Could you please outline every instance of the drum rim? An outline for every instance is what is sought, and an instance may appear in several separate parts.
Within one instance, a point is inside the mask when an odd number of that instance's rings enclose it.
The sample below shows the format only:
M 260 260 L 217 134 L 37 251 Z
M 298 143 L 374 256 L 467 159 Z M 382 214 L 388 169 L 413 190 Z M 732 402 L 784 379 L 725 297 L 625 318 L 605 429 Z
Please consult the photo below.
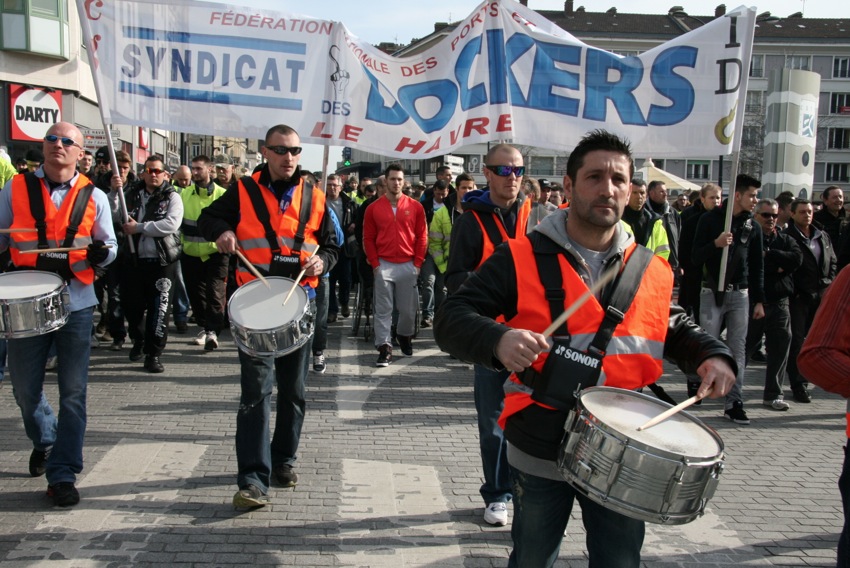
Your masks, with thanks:
M 714 463 L 725 460 L 725 444 L 717 431 L 687 411 L 681 411 L 679 414 L 705 430 L 715 441 L 718 447 L 718 453 L 712 456 L 698 456 L 675 452 L 665 448 L 659 448 L 632 438 L 607 424 L 581 404 L 581 397 L 588 393 L 601 392 L 610 392 L 644 399 L 655 404 L 663 405 L 662 410 L 672 406 L 646 394 L 627 389 L 603 385 L 589 387 L 581 391 L 576 400 L 576 415 L 584 415 L 593 422 L 594 426 L 616 438 L 622 442 L 626 442 L 635 449 L 643 451 L 649 449 L 651 454 L 658 452 L 663 452 L 665 457 L 681 460 L 685 460 L 690 464 L 697 465 L 701 463 Z
M 239 286 L 233 293 L 227 303 L 227 313 L 231 328 L 236 326 L 240 329 L 244 329 L 259 332 L 267 332 L 280 329 L 297 322 L 301 320 L 303 315 L 309 312 L 310 306 L 309 296 L 307 292 L 303 287 L 299 285 L 293 294 L 298 295 L 303 294 L 305 300 L 303 310 L 299 313 L 297 318 L 283 324 L 275 326 L 262 328 L 250 327 L 242 323 L 235 321 L 232 310 L 233 301 L 244 287 L 256 284 L 260 286 L 265 286 L 259 279 L 255 279 Z M 267 276 L 265 280 L 281 280 L 288 281 L 295 284 L 294 280 L 290 278 L 278 276 Z

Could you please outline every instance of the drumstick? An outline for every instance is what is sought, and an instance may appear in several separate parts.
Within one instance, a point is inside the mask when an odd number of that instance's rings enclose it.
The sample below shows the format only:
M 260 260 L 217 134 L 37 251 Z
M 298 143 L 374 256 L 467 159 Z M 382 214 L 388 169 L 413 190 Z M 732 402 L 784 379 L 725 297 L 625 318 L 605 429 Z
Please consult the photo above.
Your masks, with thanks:
M 543 331 L 543 335 L 547 337 L 551 335 L 588 300 L 593 296 L 615 277 L 619 271 L 619 267 L 615 265 L 602 274 L 598 281 L 586 292 L 581 296 L 571 305 L 548 327 Z
M 298 286 L 306 271 L 306 267 L 300 271 L 297 277 L 293 286 L 283 301 L 284 307 L 292 295 L 297 286 Z M 320 247 L 316 246 L 316 248 L 312 252 L 307 258 L 308 261 L 311 258 L 316 254 Z
M 37 228 L 19 228 L 15 229 L 11 228 L 5 229 L 0 229 L 0 234 L 10 234 L 16 232 L 28 233 L 37 232 Z
M 37 249 L 21 251 L 20 250 L 21 254 L 35 254 L 56 253 L 60 253 L 71 252 L 85 250 L 89 247 L 59 247 L 57 248 L 53 248 Z M 112 248 L 112 245 L 103 245 L 103 248 Z
M 270 289 L 270 285 L 268 282 L 258 270 L 247 258 L 239 249 L 235 249 L 235 253 L 240 260 L 245 264 L 248 270 L 263 283 L 266 287 Z
M 656 425 L 697 402 L 709 394 L 712 390 L 710 386 L 703 395 L 698 394 L 676 405 L 651 419 L 641 426 L 637 428 L 637 431 L 641 431 Z

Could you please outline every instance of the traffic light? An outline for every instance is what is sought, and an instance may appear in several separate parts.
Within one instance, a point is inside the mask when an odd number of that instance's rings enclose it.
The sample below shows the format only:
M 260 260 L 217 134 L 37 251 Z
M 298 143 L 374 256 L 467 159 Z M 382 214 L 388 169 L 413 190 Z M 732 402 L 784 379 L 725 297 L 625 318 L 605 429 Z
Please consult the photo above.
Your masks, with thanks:
M 342 152 L 343 164 L 346 168 L 351 165 L 351 157 L 352 151 L 350 147 L 343 147 Z

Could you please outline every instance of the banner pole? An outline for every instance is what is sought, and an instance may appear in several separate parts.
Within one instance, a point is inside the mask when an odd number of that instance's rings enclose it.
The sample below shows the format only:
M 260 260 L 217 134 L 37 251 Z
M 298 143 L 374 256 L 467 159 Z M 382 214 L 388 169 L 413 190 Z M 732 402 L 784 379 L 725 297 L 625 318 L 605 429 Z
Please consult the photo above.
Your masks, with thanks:
M 322 172 L 321 186 L 326 194 L 326 188 L 328 173 L 329 151 L 329 145 L 324 145 L 323 149 Z M 339 221 L 342 222 L 342 220 Z
M 749 70 L 751 62 L 755 22 L 747 29 L 743 44 L 744 48 L 741 60 L 741 77 L 738 92 L 738 99 L 736 103 L 737 112 L 735 113 L 731 159 L 732 160 L 724 232 L 730 232 L 733 214 L 735 194 L 735 188 L 740 162 L 740 148 L 742 143 L 744 120 L 746 108 L 746 95 L 748 86 Z M 718 277 L 717 292 L 725 292 L 725 283 L 730 246 L 723 247 Z

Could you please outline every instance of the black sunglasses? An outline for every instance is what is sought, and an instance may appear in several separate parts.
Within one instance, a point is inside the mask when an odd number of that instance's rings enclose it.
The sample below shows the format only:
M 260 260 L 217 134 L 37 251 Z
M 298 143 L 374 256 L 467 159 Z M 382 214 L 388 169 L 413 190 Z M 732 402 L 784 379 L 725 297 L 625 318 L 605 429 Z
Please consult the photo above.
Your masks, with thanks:
M 279 155 L 285 155 L 288 153 L 292 155 L 292 156 L 296 156 L 300 154 L 302 150 L 302 147 L 272 146 L 266 146 L 266 148 Z
M 766 213 L 763 212 L 759 213 L 759 215 L 765 218 L 775 219 L 778 218 L 779 215 L 778 214 L 770 213 Z
M 513 173 L 517 177 L 523 177 L 525 170 L 525 166 L 496 166 L 486 165 L 485 167 L 496 175 L 500 177 L 509 177 Z
M 62 145 L 66 147 L 76 146 L 82 149 L 84 147 L 78 143 L 70 137 L 60 137 L 56 135 L 51 134 L 44 137 L 44 141 L 52 144 L 58 142 L 56 141 L 61 141 Z

